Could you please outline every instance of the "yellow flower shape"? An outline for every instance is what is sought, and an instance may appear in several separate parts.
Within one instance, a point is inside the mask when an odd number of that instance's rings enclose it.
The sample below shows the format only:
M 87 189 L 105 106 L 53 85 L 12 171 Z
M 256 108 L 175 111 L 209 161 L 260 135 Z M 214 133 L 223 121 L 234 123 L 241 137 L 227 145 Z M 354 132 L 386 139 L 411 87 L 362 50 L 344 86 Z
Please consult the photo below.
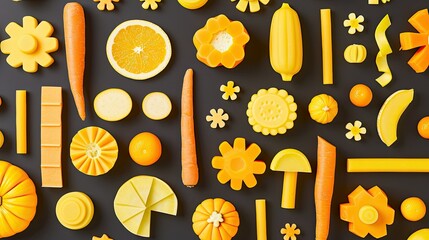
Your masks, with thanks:
M 23 19 L 23 27 L 14 22 L 9 23 L 6 27 L 5 31 L 11 37 L 1 42 L 1 51 L 5 54 L 9 54 L 6 60 L 9 65 L 15 68 L 23 66 L 23 70 L 27 72 L 33 73 L 38 70 L 38 64 L 44 67 L 49 67 L 55 60 L 47 53 L 55 52 L 58 48 L 58 40 L 51 36 L 54 30 L 53 26 L 49 22 L 43 21 L 39 24 L 36 18 L 29 16 L 25 16 Z
M 248 188 L 254 187 L 257 183 L 254 174 L 262 174 L 266 171 L 266 166 L 264 162 L 255 160 L 261 152 L 260 148 L 257 144 L 253 143 L 246 149 L 246 143 L 244 138 L 236 138 L 232 147 L 229 143 L 225 141 L 220 144 L 219 149 L 222 156 L 215 156 L 212 160 L 212 167 L 220 170 L 217 175 L 217 178 L 221 184 L 224 184 L 231 180 L 230 185 L 233 190 L 240 190 L 242 187 L 243 180 Z
M 357 120 L 353 123 L 355 124 L 349 123 L 347 123 L 345 127 L 345 128 L 350 131 L 345 134 L 345 135 L 347 139 L 352 139 L 353 137 L 355 141 L 360 141 L 361 139 L 361 134 L 366 134 L 367 131 L 365 127 L 362 127 L 362 122 L 361 122 Z
M 143 2 L 142 7 L 143 8 L 147 10 L 147 9 L 151 8 L 151 10 L 156 10 L 158 8 L 158 4 L 157 3 L 162 1 L 160 0 L 141 0 L 139 1 Z
M 97 6 L 97 8 L 101 11 L 105 10 L 106 8 L 109 12 L 110 11 L 114 10 L 114 6 L 113 2 L 118 2 L 121 0 L 92 0 L 95 2 L 99 2 Z
M 237 94 L 235 94 L 240 92 L 240 87 L 238 86 L 234 86 L 234 82 L 233 81 L 229 81 L 228 80 L 227 85 L 221 85 L 219 90 L 225 93 L 222 96 L 222 98 L 225 100 L 231 99 L 232 100 L 236 100 L 237 98 Z
M 193 42 L 197 50 L 197 59 L 210 67 L 216 67 L 222 65 L 228 68 L 233 68 L 243 61 L 245 55 L 244 48 L 245 45 L 250 39 L 246 29 L 240 21 L 231 21 L 224 15 L 222 14 L 215 17 L 208 19 L 205 26 L 197 31 L 194 35 Z
M 354 34 L 357 32 L 355 31 L 361 32 L 364 30 L 364 26 L 359 23 L 364 23 L 364 17 L 361 15 L 360 14 L 357 18 L 355 13 L 350 13 L 348 16 L 349 19 L 345 20 L 344 21 L 343 23 L 344 27 L 349 27 L 348 33 L 350 34 Z
M 349 222 L 349 231 L 362 238 L 366 237 L 369 232 L 374 238 L 380 238 L 387 235 L 387 230 L 386 225 L 393 225 L 395 212 L 388 204 L 388 199 L 385 193 L 377 186 L 376 186 L 366 191 L 363 187 L 359 186 L 348 196 L 349 203 L 340 204 L 340 218 L 345 221 Z
M 290 240 L 288 239 L 294 240 L 298 239 L 295 237 L 301 233 L 301 232 L 299 228 L 297 228 L 296 224 L 294 224 L 290 225 L 288 222 L 286 225 L 285 223 L 285 228 L 282 228 L 280 232 L 285 235 L 283 238 L 285 240 Z
M 296 109 L 297 111 L 297 106 L 292 95 L 289 95 L 286 90 L 274 88 L 267 89 L 261 89 L 251 97 L 246 113 L 248 117 L 248 121 L 255 132 L 261 132 L 264 136 L 269 134 L 274 135 L 286 133 L 287 129 L 291 129 L 294 125 L 293 121 L 297 118 Z
M 206 117 L 206 121 L 209 122 L 211 121 L 212 122 L 210 126 L 212 128 L 217 128 L 219 125 L 219 128 L 223 128 L 225 125 L 225 121 L 229 120 L 229 115 L 226 113 L 223 112 L 225 111 L 221 108 L 220 108 L 216 111 L 215 109 L 211 109 L 210 112 L 211 115 L 207 115 Z
M 267 5 L 268 4 L 270 0 L 239 0 L 238 5 L 237 3 L 236 7 L 239 11 L 244 12 L 246 11 L 248 4 L 249 6 L 250 12 L 257 12 L 260 10 L 260 6 L 259 2 L 260 2 L 265 5 Z M 235 2 L 237 0 L 231 0 L 231 2 Z

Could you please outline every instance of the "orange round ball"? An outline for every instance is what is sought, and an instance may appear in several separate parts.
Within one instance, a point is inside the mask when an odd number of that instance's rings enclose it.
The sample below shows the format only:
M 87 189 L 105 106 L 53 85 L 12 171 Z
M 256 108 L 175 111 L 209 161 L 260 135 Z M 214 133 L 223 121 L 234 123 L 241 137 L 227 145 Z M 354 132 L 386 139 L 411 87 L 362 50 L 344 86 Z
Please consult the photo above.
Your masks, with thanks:
M 368 105 L 372 101 L 372 97 L 373 97 L 371 89 L 367 86 L 363 84 L 358 84 L 354 86 L 351 88 L 349 96 L 351 102 L 356 106 L 359 107 L 364 107 Z
M 420 220 L 425 216 L 426 212 L 426 208 L 425 204 L 420 198 L 416 197 L 409 197 L 402 202 L 401 207 L 401 212 L 404 217 L 405 218 L 410 221 L 416 221 Z
M 142 132 L 137 135 L 130 141 L 129 148 L 129 153 L 132 159 L 138 164 L 144 166 L 148 166 L 154 164 L 160 158 L 162 151 L 162 147 L 159 138 L 155 135 L 149 132 Z
M 419 134 L 422 138 L 429 139 L 429 116 L 427 116 L 423 118 L 419 121 L 417 128 Z

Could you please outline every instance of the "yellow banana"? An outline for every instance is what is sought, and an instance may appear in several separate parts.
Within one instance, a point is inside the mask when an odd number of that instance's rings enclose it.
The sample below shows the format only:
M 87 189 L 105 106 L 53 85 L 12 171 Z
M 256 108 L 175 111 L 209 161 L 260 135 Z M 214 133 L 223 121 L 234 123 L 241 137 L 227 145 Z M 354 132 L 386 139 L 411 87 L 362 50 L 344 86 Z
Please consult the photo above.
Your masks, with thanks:
M 272 20 L 270 32 L 270 43 L 269 47 L 270 53 L 270 61 L 273 69 L 282 76 L 283 81 L 291 81 L 293 76 L 299 72 L 302 65 L 303 55 L 302 38 L 300 22 L 297 12 L 293 9 L 287 3 L 283 3 L 280 9 L 277 10 L 274 14 Z

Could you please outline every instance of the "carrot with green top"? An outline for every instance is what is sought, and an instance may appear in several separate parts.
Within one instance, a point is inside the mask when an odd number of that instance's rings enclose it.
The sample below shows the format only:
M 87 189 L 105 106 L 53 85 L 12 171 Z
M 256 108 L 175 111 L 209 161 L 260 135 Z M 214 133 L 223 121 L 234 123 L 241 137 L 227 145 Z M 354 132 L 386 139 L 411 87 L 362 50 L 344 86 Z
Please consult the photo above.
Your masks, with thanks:
M 198 182 L 199 176 L 198 171 L 197 158 L 195 136 L 194 124 L 193 101 L 193 69 L 188 69 L 185 74 L 183 82 L 182 92 L 181 107 L 181 140 L 182 144 L 181 149 L 182 181 L 185 186 L 191 187 L 195 186 Z
M 78 2 L 70 2 L 65 5 L 63 15 L 65 44 L 66 56 L 70 88 L 81 120 L 85 120 L 86 115 L 85 112 L 85 105 L 83 88 L 85 61 L 85 20 L 83 7 Z
M 330 222 L 330 215 L 331 203 L 333 194 L 335 174 L 336 156 L 336 147 L 331 144 L 322 138 L 318 136 L 317 164 L 317 170 L 315 184 L 315 190 L 314 195 L 315 201 L 316 221 L 315 240 L 327 240 L 328 238 Z

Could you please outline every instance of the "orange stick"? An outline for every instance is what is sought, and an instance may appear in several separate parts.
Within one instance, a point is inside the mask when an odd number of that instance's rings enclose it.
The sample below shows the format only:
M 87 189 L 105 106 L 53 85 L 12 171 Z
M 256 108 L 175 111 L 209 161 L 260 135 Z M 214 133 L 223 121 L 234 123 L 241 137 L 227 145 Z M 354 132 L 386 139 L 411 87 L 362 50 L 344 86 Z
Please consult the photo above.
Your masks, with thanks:
M 196 149 L 195 136 L 194 124 L 193 103 L 193 69 L 188 69 L 185 74 L 183 82 L 182 94 L 181 109 L 181 139 L 182 145 L 181 149 L 182 151 L 181 155 L 182 173 L 182 181 L 185 186 L 191 187 L 195 186 L 198 182 L 199 177 L 198 170 Z
M 315 191 L 314 195 L 315 199 L 316 223 L 315 238 L 317 240 L 327 240 L 329 232 L 330 220 L 330 215 L 331 203 L 333 194 L 335 174 L 336 156 L 336 147 L 331 144 L 322 138 L 318 136 L 317 164 L 317 170 L 315 184 Z
M 70 87 L 80 118 L 84 121 L 86 116 L 85 111 L 85 103 L 84 99 L 83 86 L 85 62 L 85 19 L 83 7 L 78 2 L 70 2 L 65 5 L 63 15 L 64 26 L 65 44 L 68 72 Z

